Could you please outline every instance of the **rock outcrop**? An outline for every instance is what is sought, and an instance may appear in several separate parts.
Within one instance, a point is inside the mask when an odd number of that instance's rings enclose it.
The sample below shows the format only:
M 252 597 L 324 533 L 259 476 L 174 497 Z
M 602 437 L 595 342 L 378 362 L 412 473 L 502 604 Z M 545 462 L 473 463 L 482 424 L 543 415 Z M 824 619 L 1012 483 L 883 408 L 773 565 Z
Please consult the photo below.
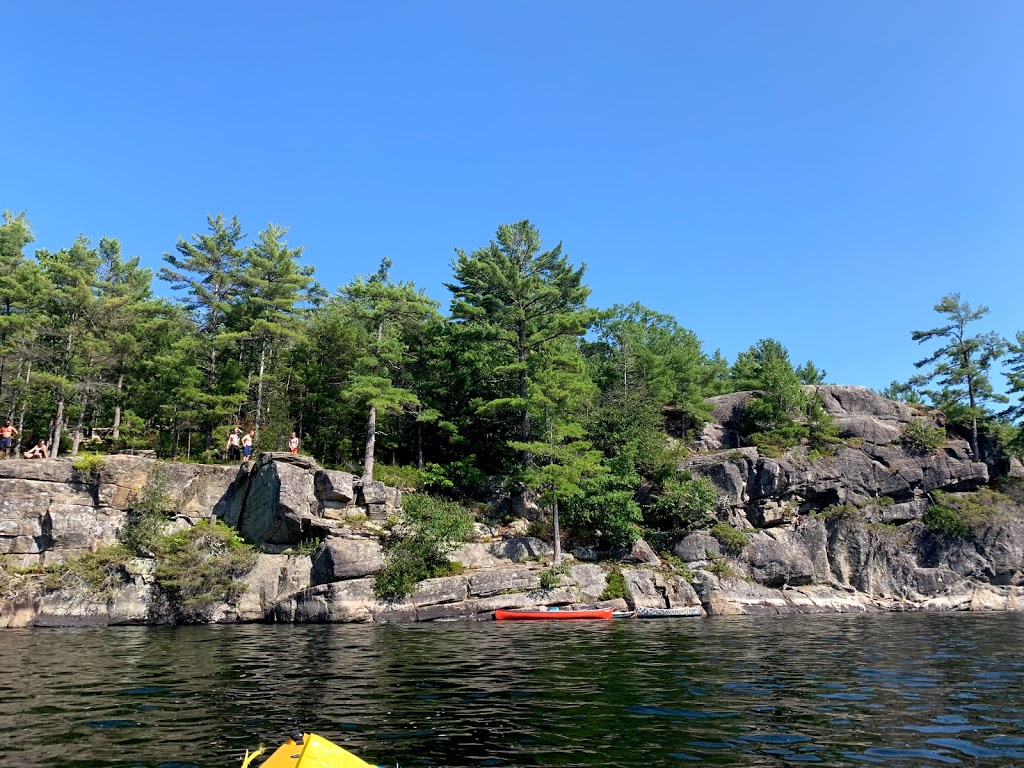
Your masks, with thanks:
M 560 572 L 548 571 L 552 547 L 528 534 L 525 519 L 506 525 L 478 523 L 474 537 L 451 555 L 463 572 L 421 582 L 409 598 L 384 602 L 374 595 L 374 577 L 385 564 L 384 536 L 401 511 L 401 495 L 396 489 L 321 467 L 307 457 L 268 453 L 241 467 L 166 463 L 135 457 L 110 456 L 94 474 L 86 475 L 64 460 L 0 462 L 0 550 L 7 568 L 55 564 L 115 542 L 139 490 L 159 475 L 166 484 L 179 528 L 215 516 L 265 552 L 245 578 L 242 596 L 212 608 L 210 621 L 334 621 L 357 622 L 440 621 L 486 618 L 497 608 L 609 605 L 618 608 L 700 606 L 711 615 L 750 615 L 891 610 L 1022 610 L 1024 601 L 1024 489 L 1012 499 L 988 491 L 990 467 L 973 460 L 966 442 L 954 439 L 933 450 L 918 450 L 902 438 L 912 422 L 934 425 L 937 415 L 856 387 L 812 387 L 839 428 L 842 441 L 829 456 L 797 449 L 782 455 L 764 455 L 753 447 L 740 447 L 734 425 L 750 394 L 736 393 L 713 399 L 714 416 L 677 470 L 710 479 L 719 492 L 716 517 L 742 531 L 746 542 L 720 541 L 708 530 L 697 531 L 655 550 L 642 540 L 621 553 L 579 548 Z M 122 586 L 103 596 L 0 579 L 0 627 L 143 623 L 166 620 L 153 574 L 154 561 L 141 558 L 125 566 Z M 966 537 L 929 530 L 923 519 L 937 499 L 971 499 L 979 510 Z M 1011 460 L 1006 477 L 1024 474 Z

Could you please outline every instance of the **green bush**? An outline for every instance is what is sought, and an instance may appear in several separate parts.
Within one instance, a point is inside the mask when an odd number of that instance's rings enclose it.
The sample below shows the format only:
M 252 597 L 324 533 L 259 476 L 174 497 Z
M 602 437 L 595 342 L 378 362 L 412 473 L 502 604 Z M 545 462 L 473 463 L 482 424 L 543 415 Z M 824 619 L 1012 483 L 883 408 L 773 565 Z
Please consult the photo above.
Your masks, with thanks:
M 162 467 L 156 466 L 149 475 L 146 483 L 135 497 L 131 500 L 124 525 L 118 535 L 118 541 L 135 555 L 151 557 L 157 552 L 166 525 L 174 511 L 173 503 L 169 495 L 167 477 Z
M 735 577 L 735 572 L 731 565 L 723 559 L 717 559 L 709 566 L 708 570 L 717 576 L 722 579 L 729 579 Z
M 412 593 L 417 583 L 425 579 L 450 574 L 455 567 L 448 558 L 458 544 L 468 539 L 473 529 L 474 516 L 459 504 L 422 493 L 416 493 L 403 497 L 404 524 L 385 543 L 387 556 L 384 568 L 375 576 L 374 593 L 380 599 L 398 599 Z
M 75 457 L 72 464 L 74 477 L 79 482 L 87 484 L 94 485 L 98 483 L 101 470 L 105 464 L 105 458 L 97 453 L 83 453 Z
M 713 537 L 717 539 L 723 549 L 732 554 L 739 554 L 749 542 L 747 535 L 743 532 L 727 523 L 721 522 L 713 527 L 710 532 Z
M 245 586 L 238 579 L 252 568 L 258 556 L 254 548 L 244 542 L 235 531 L 219 521 L 212 524 L 204 521 L 186 530 L 164 538 L 160 543 L 154 577 L 160 592 L 166 597 L 177 620 L 186 623 L 208 621 L 210 610 L 219 602 L 236 600 L 244 591 Z
M 718 494 L 715 485 L 706 477 L 694 477 L 688 472 L 679 477 L 674 477 L 665 481 L 660 492 L 650 507 L 655 516 L 678 528 L 689 529 L 698 527 L 706 521 L 717 500 Z
M 916 419 L 905 424 L 900 441 L 901 445 L 908 450 L 920 453 L 925 453 L 939 448 L 945 441 L 946 437 L 945 430 L 940 427 L 930 427 L 924 420 Z
M 127 566 L 133 555 L 125 546 L 113 545 L 101 548 L 95 552 L 89 552 L 43 569 L 42 584 L 46 589 L 81 589 L 98 598 L 109 600 L 117 590 L 127 582 L 128 577 Z
M 486 490 L 487 480 L 486 474 L 476 466 L 476 455 L 470 455 L 462 459 L 444 464 L 428 463 L 422 473 L 422 488 L 428 491 L 463 498 L 477 498 Z
M 629 595 L 625 579 L 621 571 L 618 567 L 613 567 L 607 574 L 606 586 L 599 599 L 603 601 L 607 600 L 622 599 L 627 599 Z
M 382 482 L 386 485 L 395 487 L 405 490 L 422 490 L 424 483 L 424 472 L 412 466 L 397 466 L 380 463 L 375 463 L 373 470 L 373 479 Z
M 952 507 L 939 504 L 933 504 L 928 506 L 923 518 L 925 528 L 932 531 L 941 532 L 956 538 L 967 538 L 970 534 L 970 529 L 964 517 L 960 511 Z

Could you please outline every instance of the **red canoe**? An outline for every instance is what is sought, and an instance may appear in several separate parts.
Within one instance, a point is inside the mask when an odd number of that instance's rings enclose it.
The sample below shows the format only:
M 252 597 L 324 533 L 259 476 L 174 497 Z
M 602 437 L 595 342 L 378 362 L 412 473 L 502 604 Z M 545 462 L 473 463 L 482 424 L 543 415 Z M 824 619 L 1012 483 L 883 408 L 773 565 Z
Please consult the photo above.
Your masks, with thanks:
M 570 610 L 562 611 L 558 610 L 538 611 L 506 610 L 496 610 L 493 615 L 496 621 L 524 620 L 577 620 L 584 619 L 611 620 L 613 616 L 613 608 L 591 610 Z

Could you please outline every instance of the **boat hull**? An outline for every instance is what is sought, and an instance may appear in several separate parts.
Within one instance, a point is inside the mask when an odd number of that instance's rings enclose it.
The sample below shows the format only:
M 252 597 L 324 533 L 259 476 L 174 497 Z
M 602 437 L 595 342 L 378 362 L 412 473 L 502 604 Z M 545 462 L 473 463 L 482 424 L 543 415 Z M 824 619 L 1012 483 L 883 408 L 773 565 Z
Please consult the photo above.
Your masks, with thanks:
M 611 620 L 613 616 L 613 611 L 610 607 L 606 609 L 561 611 L 532 611 L 510 610 L 495 610 L 494 615 L 495 620 L 500 621 L 545 620 Z

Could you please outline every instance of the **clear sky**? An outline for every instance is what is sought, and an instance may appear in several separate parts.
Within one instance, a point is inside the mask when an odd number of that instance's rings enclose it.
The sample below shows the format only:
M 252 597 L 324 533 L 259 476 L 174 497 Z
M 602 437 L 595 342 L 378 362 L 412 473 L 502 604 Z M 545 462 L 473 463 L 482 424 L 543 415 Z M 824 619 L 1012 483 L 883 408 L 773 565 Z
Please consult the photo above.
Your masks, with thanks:
M 58 249 L 78 235 L 115 237 L 154 270 L 180 237 L 204 229 L 207 213 L 237 214 L 250 236 L 270 222 L 283 223 L 330 290 L 392 257 L 394 278 L 413 281 L 447 306 L 453 249 L 484 246 L 500 223 L 529 218 L 576 263 L 586 262 L 595 306 L 635 301 L 671 315 L 729 357 L 769 335 L 787 345 L 796 364 L 810 358 L 829 372 L 829 382 L 880 387 L 911 375 L 924 350 L 910 340 L 910 331 L 938 324 L 931 307 L 948 291 L 992 310 L 985 328 L 1009 335 L 1024 329 L 1024 66 L 1024 4 L 1017 2 L 568 2 L 78 2 L 3 3 L 0 207 L 28 212 L 41 248 Z

